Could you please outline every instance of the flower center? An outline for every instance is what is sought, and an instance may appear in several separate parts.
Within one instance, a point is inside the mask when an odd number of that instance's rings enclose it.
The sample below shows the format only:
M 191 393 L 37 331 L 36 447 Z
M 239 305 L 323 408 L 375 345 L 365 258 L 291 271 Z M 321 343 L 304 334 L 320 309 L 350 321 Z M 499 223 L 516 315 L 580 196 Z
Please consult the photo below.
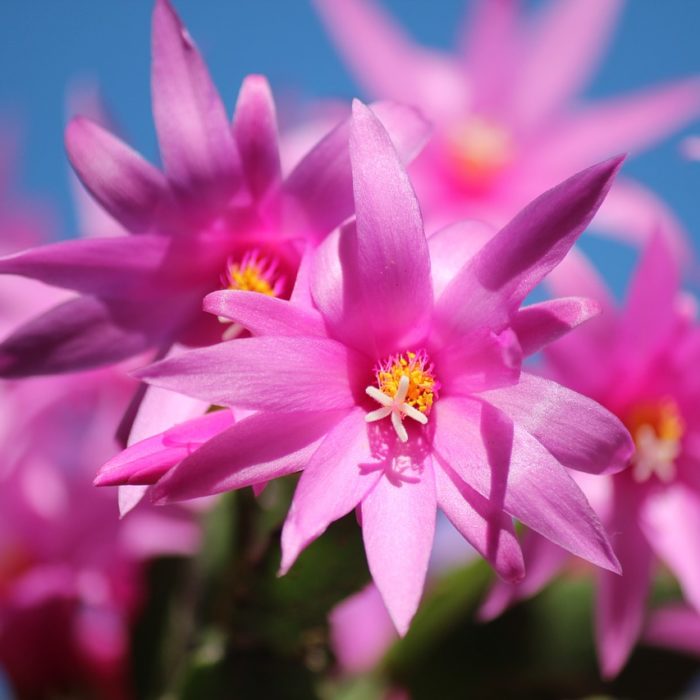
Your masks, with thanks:
M 457 175 L 465 186 L 476 189 L 483 189 L 489 187 L 495 178 L 513 157 L 513 141 L 509 132 L 497 124 L 482 117 L 475 116 L 453 130 L 449 137 L 449 151 Z
M 286 278 L 279 272 L 280 262 L 278 258 L 273 256 L 263 256 L 258 249 L 249 249 L 238 261 L 232 258 L 228 259 L 225 272 L 221 277 L 221 284 L 224 289 L 255 292 L 269 296 L 278 297 L 283 294 Z M 242 326 L 223 317 L 219 317 L 219 322 L 230 325 L 222 336 L 225 341 L 238 336 L 243 330 Z
M 427 424 L 429 414 L 434 402 L 438 397 L 439 383 L 435 378 L 432 364 L 424 350 L 393 355 L 375 366 L 376 386 L 371 385 L 366 388 L 366 394 L 379 403 L 381 407 L 365 415 L 366 422 L 378 421 L 389 416 L 399 439 L 403 442 L 408 441 L 408 434 L 402 420 L 408 417 L 423 425 Z
M 641 404 L 634 408 L 626 422 L 635 442 L 636 451 L 632 461 L 634 479 L 642 484 L 654 475 L 664 482 L 669 482 L 675 478 L 676 472 L 675 461 L 680 453 L 680 444 L 685 428 L 683 420 L 676 403 L 669 397 L 658 402 Z

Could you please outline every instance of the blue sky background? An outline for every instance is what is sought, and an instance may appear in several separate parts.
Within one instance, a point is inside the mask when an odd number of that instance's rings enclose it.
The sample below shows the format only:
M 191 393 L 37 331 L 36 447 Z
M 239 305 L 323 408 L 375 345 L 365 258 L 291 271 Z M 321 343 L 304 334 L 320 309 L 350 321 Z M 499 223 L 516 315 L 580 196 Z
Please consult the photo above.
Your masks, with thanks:
M 68 86 L 87 80 L 98 81 L 118 123 L 131 142 L 150 159 L 158 159 L 150 105 L 149 82 L 151 3 L 147 0 L 1 0 L 0 7 L 0 113 L 20 127 L 22 138 L 22 169 L 18 179 L 22 188 L 49 201 L 56 208 L 61 235 L 72 235 L 75 229 L 62 134 L 65 123 L 65 97 Z M 277 94 L 309 97 L 351 97 L 359 93 L 332 47 L 307 0 L 173 0 L 202 51 L 228 107 L 233 106 L 241 78 L 252 71 L 267 74 Z M 696 0 L 636 0 L 629 2 L 608 55 L 587 95 L 600 97 L 678 77 L 700 73 L 700 3 Z M 700 163 L 687 163 L 678 154 L 679 137 L 675 137 L 627 163 L 625 171 L 655 189 L 674 207 L 700 248 Z M 454 45 L 454 36 L 465 7 L 464 0 L 382 0 L 384 4 L 419 41 L 447 49 Z M 632 263 L 631 255 L 615 246 L 593 242 L 589 246 L 608 277 L 619 291 Z M 700 133 L 700 121 L 683 133 Z

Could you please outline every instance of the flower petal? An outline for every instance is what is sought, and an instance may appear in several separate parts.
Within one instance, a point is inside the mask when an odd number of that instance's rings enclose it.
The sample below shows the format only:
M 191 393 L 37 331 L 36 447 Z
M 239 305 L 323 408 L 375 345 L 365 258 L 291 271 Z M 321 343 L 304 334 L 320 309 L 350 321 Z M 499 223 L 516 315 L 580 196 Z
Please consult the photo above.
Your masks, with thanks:
M 297 336 L 311 336 L 326 337 L 326 332 L 322 317 L 313 308 L 305 308 L 294 303 L 262 294 L 250 293 L 246 291 L 224 290 L 208 294 L 203 303 L 205 311 L 231 320 L 242 325 L 254 335 Z
M 678 605 L 673 605 L 653 612 L 646 626 L 643 637 L 645 643 L 668 648 L 695 655 L 700 655 L 700 616 L 696 610 Z
M 576 393 L 552 381 L 523 372 L 518 383 L 512 386 L 483 392 L 480 398 L 507 414 L 518 426 L 532 435 L 560 462 L 570 468 L 595 474 L 614 473 L 627 467 L 634 449 L 632 441 L 627 430 L 617 417 L 588 397 Z
M 304 413 L 257 413 L 239 421 L 204 444 L 162 478 L 152 489 L 152 497 L 155 502 L 162 503 L 196 498 L 261 483 L 303 469 L 311 458 L 324 437 L 343 418 L 344 412 L 319 411 Z
M 399 635 L 405 635 L 420 602 L 429 561 L 435 529 L 436 501 L 435 484 L 432 466 L 426 462 L 419 480 L 414 482 L 402 481 L 395 483 L 388 478 L 381 478 L 375 487 L 361 503 L 363 537 L 370 571 Z
M 260 75 L 249 75 L 243 81 L 236 106 L 233 124 L 233 133 L 241 157 L 243 173 L 251 193 L 256 199 L 260 199 L 268 192 L 278 187 L 281 181 L 281 172 L 276 112 L 274 100 L 267 79 Z
M 139 372 L 139 377 L 153 384 L 205 400 L 212 404 L 241 407 L 254 410 L 289 411 L 310 411 L 349 408 L 355 404 L 349 376 L 357 369 L 357 356 L 341 344 L 327 339 L 300 337 L 258 337 L 237 339 L 212 346 L 187 352 L 179 356 L 159 362 Z
M 241 176 L 241 164 L 224 106 L 211 80 L 208 70 L 193 41 L 168 0 L 156 0 L 153 16 L 152 43 L 152 88 L 153 110 L 161 154 L 166 174 L 178 194 L 189 204 L 200 208 L 207 205 L 218 206 L 230 198 L 240 184 Z
M 435 475 L 438 505 L 460 533 L 480 554 L 490 562 L 500 577 L 512 583 L 521 579 L 525 574 L 523 556 L 513 527 L 512 520 L 499 509 L 493 508 L 492 504 L 463 481 L 449 467 L 435 466 Z
M 436 310 L 444 335 L 463 335 L 482 325 L 496 329 L 506 323 L 528 293 L 561 261 L 588 224 L 605 196 L 621 163 L 621 158 L 614 158 L 580 172 L 542 195 L 528 205 L 475 255 L 452 281 L 438 301 Z
M 518 337 L 524 356 L 532 355 L 544 347 L 600 313 L 601 307 L 596 301 L 586 298 L 575 297 L 571 298 L 559 298 L 528 306 L 519 310 L 513 318 L 512 327 Z
M 598 518 L 590 507 L 581 491 L 562 466 L 537 440 L 497 410 L 470 400 L 444 397 L 433 408 L 435 426 L 434 449 L 442 461 L 446 463 L 468 484 L 491 502 L 494 508 L 501 508 L 527 526 L 569 551 L 603 568 L 618 571 L 619 566 Z
M 97 201 L 130 232 L 139 233 L 151 227 L 159 207 L 167 196 L 167 184 L 163 174 L 110 132 L 88 119 L 77 116 L 69 123 L 65 135 L 67 152 L 71 163 L 81 181 Z
M 371 461 L 371 451 L 363 409 L 355 409 L 339 422 L 325 438 L 307 465 L 298 483 L 291 506 L 282 531 L 282 558 L 280 574 L 286 573 L 304 548 L 323 533 L 330 524 L 353 510 L 382 476 L 382 470 L 363 470 L 363 466 Z

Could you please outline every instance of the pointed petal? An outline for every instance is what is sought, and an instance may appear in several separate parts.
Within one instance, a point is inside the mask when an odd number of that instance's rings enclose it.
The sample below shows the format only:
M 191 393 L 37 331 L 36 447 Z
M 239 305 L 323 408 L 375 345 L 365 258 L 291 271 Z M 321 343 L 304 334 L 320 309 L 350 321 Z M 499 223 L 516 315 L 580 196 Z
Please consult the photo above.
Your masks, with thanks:
M 493 328 L 506 323 L 525 297 L 563 258 L 590 221 L 605 196 L 621 163 L 621 158 L 614 158 L 582 171 L 540 196 L 526 207 L 476 254 L 453 280 L 438 301 L 436 311 L 441 322 L 443 333 L 463 335 L 477 327 L 486 325 Z
M 638 526 L 638 515 L 634 500 L 617 488 L 614 494 L 614 504 L 611 510 L 612 521 L 609 526 L 615 549 L 621 563 L 623 574 L 619 576 L 608 572 L 601 572 L 595 611 L 596 643 L 601 671 L 604 678 L 611 679 L 619 673 L 640 636 L 651 579 L 651 551 Z
M 324 437 L 343 417 L 343 412 L 310 412 L 306 413 L 258 413 L 237 422 L 233 426 L 211 439 L 162 478 L 152 489 L 152 500 L 161 503 L 191 499 L 257 484 L 304 469 Z
M 104 128 L 86 118 L 79 117 L 72 120 L 67 127 L 65 137 L 68 157 L 80 180 L 97 201 L 130 232 L 139 233 L 149 228 L 153 223 L 158 209 L 167 196 L 167 186 L 164 175 L 132 149 Z
M 394 483 L 387 478 L 381 478 L 375 487 L 363 500 L 361 508 L 363 536 L 370 572 L 399 634 L 405 635 L 419 604 L 422 593 L 434 536 L 436 508 L 435 484 L 432 466 L 426 462 L 419 480 L 415 482 L 401 481 Z
M 367 318 L 374 331 L 377 346 L 381 352 L 407 339 L 408 334 L 422 336 L 432 308 L 432 291 L 429 253 L 417 199 L 407 175 L 385 129 L 369 109 L 357 100 L 353 104 L 353 120 L 350 137 L 350 148 L 357 223 L 357 251 L 359 280 L 368 314 Z
M 305 308 L 291 302 L 261 294 L 232 290 L 224 290 L 209 294 L 204 301 L 204 309 L 208 312 L 229 319 L 242 325 L 254 335 L 297 336 L 311 336 L 326 337 L 326 332 L 322 317 L 313 308 Z
M 499 507 L 532 529 L 569 551 L 603 568 L 618 571 L 619 566 L 598 518 L 589 505 L 580 489 L 559 462 L 534 438 L 496 409 L 480 406 L 474 401 L 444 397 L 433 408 L 435 427 L 434 450 L 463 480 L 492 503 L 495 508 Z
M 57 306 L 20 327 L 0 344 L 0 377 L 11 378 L 60 373 L 88 369 L 115 363 L 138 354 L 162 342 L 167 332 L 148 315 L 153 311 L 124 304 L 111 305 L 93 297 L 80 297 Z
M 133 297 L 157 291 L 155 275 L 164 263 L 172 242 L 165 236 L 145 234 L 137 237 L 124 236 L 111 238 L 74 239 L 37 247 L 29 250 L 0 258 L 0 274 L 14 274 L 32 278 L 53 286 L 63 287 L 85 293 L 118 298 Z
M 286 573 L 304 548 L 323 533 L 330 524 L 353 510 L 373 487 L 382 476 L 382 470 L 363 471 L 363 466 L 370 462 L 372 453 L 369 443 L 363 409 L 358 408 L 352 411 L 329 432 L 307 465 L 298 483 L 291 506 L 282 531 L 282 559 L 280 573 Z
M 700 611 L 700 559 L 698 555 L 700 542 L 700 497 L 690 486 L 680 481 L 673 484 L 649 497 L 643 508 L 641 525 L 647 539 L 659 558 L 666 563 L 680 583 L 684 597 L 696 610 Z
M 133 444 L 105 463 L 99 470 L 94 482 L 95 486 L 111 486 L 125 484 L 153 484 L 170 469 L 190 455 L 203 444 L 232 425 L 234 416 L 228 409 L 209 413 L 173 427 L 162 433 Z
M 152 88 L 153 110 L 161 154 L 166 174 L 176 191 L 188 204 L 199 208 L 220 205 L 230 198 L 240 184 L 241 172 L 240 159 L 223 104 L 212 82 L 207 68 L 192 39 L 168 0 L 156 0 L 153 16 L 152 43 Z
M 552 2 L 542 11 L 528 37 L 527 47 L 523 52 L 523 61 L 518 70 L 518 80 L 512 106 L 515 121 L 521 129 L 528 130 L 542 126 L 547 118 L 561 111 L 569 101 L 582 91 L 601 59 L 622 7 L 622 0 L 569 0 L 563 3 Z M 587 161 L 596 160 L 595 155 Z M 622 145 L 616 152 L 624 150 Z
M 159 362 L 139 372 L 139 377 L 153 384 L 205 400 L 214 405 L 238 406 L 252 410 L 299 411 L 331 410 L 352 407 L 355 402 L 349 377 L 356 369 L 358 358 L 346 347 L 332 340 L 301 337 L 258 337 L 237 339 L 212 346 L 187 352 L 177 357 Z
M 430 117 L 462 114 L 467 104 L 467 86 L 458 64 L 445 56 L 422 48 L 412 42 L 390 16 L 371 0 L 315 0 L 315 4 L 336 45 L 358 80 L 372 95 L 410 104 L 418 104 L 430 109 Z
M 288 226 L 314 241 L 319 241 L 353 214 L 355 209 L 350 158 L 348 147 L 351 121 L 349 117 L 336 127 L 317 144 L 298 164 L 287 178 L 284 186 L 288 199 Z M 396 149 L 404 163 L 409 162 L 420 150 L 428 138 L 430 127 L 424 118 L 413 108 L 389 102 L 372 103 L 372 110 L 387 130 Z
M 135 508 L 147 497 L 150 487 L 145 485 L 118 486 L 118 504 L 120 517 L 123 518 Z
M 490 562 L 501 578 L 512 583 L 521 579 L 525 574 L 523 556 L 513 526 L 511 518 L 492 506 L 486 499 L 465 483 L 448 467 L 443 467 L 435 464 L 435 474 L 438 505 L 460 533 L 480 554 Z
M 507 414 L 516 424 L 536 438 L 556 459 L 569 468 L 597 474 L 618 472 L 628 466 L 634 447 L 627 430 L 617 417 L 588 397 L 576 393 L 552 381 L 523 372 L 518 384 L 501 389 L 483 392 L 480 398 Z
M 281 181 L 281 172 L 275 104 L 267 79 L 260 75 L 249 75 L 244 80 L 241 87 L 234 115 L 233 132 L 241 158 L 243 173 L 250 191 L 256 199 L 260 199 L 268 192 L 278 187 Z
M 572 298 L 560 298 L 524 307 L 517 312 L 513 319 L 512 327 L 518 337 L 524 356 L 532 355 L 586 321 L 598 315 L 602 309 L 595 300 L 577 297 Z

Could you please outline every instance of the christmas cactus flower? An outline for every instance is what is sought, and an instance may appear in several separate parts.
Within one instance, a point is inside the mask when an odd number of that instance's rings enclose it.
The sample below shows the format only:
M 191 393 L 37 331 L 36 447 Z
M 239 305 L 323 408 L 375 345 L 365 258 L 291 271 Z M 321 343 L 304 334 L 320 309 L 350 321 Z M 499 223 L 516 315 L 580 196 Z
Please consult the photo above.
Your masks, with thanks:
M 301 550 L 337 519 L 358 508 L 370 571 L 399 633 L 405 633 L 419 603 L 433 540 L 436 507 L 440 507 L 463 535 L 507 580 L 519 580 L 525 571 L 511 518 L 516 518 L 581 557 L 615 572 L 620 568 L 600 524 L 566 467 L 595 472 L 617 471 L 626 465 L 633 447 L 624 425 L 597 404 L 550 381 L 530 379 L 521 369 L 522 358 L 596 313 L 598 306 L 578 297 L 519 308 L 530 290 L 565 256 L 604 198 L 621 160 L 615 159 L 585 170 L 537 199 L 475 253 L 466 242 L 465 229 L 480 230 L 479 224 L 455 225 L 426 240 L 418 203 L 403 165 L 386 131 L 369 108 L 355 101 L 350 142 L 356 217 L 321 244 L 309 266 L 307 299 L 300 291 L 292 301 L 228 290 L 211 294 L 204 303 L 208 311 L 246 327 L 254 337 L 235 339 L 159 362 L 141 373 L 147 382 L 218 405 L 254 412 L 218 434 L 165 474 L 153 468 L 131 482 L 151 483 L 155 501 L 175 501 L 247 486 L 303 470 L 282 534 L 282 573 L 290 568 Z M 124 467 L 115 476 L 105 468 L 96 481 L 102 484 L 131 483 Z M 524 382 L 530 395 L 526 407 L 519 403 Z

